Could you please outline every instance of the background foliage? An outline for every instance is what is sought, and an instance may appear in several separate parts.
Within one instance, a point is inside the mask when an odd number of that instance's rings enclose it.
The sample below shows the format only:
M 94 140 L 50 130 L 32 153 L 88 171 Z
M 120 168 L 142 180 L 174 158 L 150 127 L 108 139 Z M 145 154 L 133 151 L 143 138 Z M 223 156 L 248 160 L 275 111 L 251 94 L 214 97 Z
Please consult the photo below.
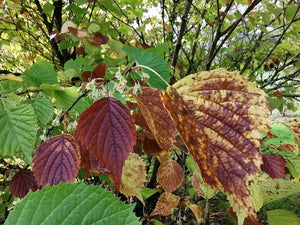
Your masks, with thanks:
M 265 91 L 271 109 L 278 109 L 282 112 L 289 110 L 296 111 L 299 107 L 300 51 L 299 35 L 300 29 L 299 2 L 295 1 L 228 0 L 204 1 L 182 0 L 151 0 L 98 0 L 51 1 L 33 0 L 1 0 L 0 5 L 0 127 L 1 186 L 1 201 L 0 216 L 4 222 L 12 209 L 13 211 L 7 223 L 14 223 L 22 213 L 23 205 L 34 204 L 40 196 L 47 196 L 48 192 L 54 192 L 58 194 L 57 205 L 67 192 L 74 196 L 73 188 L 85 189 L 84 194 L 93 193 L 107 196 L 109 204 L 115 205 L 113 196 L 103 190 L 78 184 L 62 185 L 31 193 L 13 210 L 18 200 L 12 196 L 8 185 L 14 174 L 32 168 L 33 153 L 45 140 L 64 133 L 73 135 L 80 115 L 97 100 L 111 95 L 130 108 L 138 128 L 136 150 L 142 156 L 148 176 L 144 178 L 135 178 L 147 182 L 139 197 L 140 186 L 134 193 L 145 205 L 134 198 L 136 214 L 144 224 L 170 223 L 175 219 L 187 224 L 210 221 L 234 223 L 225 212 L 230 206 L 224 194 L 219 192 L 215 195 L 194 173 L 196 169 L 188 153 L 178 151 L 187 149 L 180 141 L 170 158 L 178 162 L 184 173 L 184 186 L 181 178 L 170 189 L 180 187 L 171 199 L 172 203 L 165 203 L 165 197 L 158 200 L 161 191 L 156 182 L 163 184 L 164 173 L 160 170 L 156 179 L 157 170 L 165 161 L 159 154 L 170 149 L 161 149 L 152 126 L 139 119 L 141 114 L 137 108 L 131 107 L 126 101 L 135 102 L 128 94 L 128 89 L 136 94 L 146 82 L 150 87 L 165 90 L 168 86 L 155 73 L 159 74 L 167 83 L 172 84 L 193 73 L 220 68 L 226 68 L 230 71 L 238 70 Z M 288 187 L 299 183 L 298 126 L 299 120 L 293 125 L 272 124 L 272 131 L 277 138 L 265 137 L 259 151 L 264 155 L 264 171 L 278 179 L 284 178 Z M 276 224 L 278 212 L 291 219 L 290 223 L 297 220 L 282 208 L 289 209 L 286 205 L 293 206 L 292 211 L 299 216 L 298 205 L 288 196 L 297 192 L 287 192 L 284 186 L 277 198 L 256 204 L 264 206 L 258 214 L 261 223 Z M 91 166 L 92 158 L 82 167 L 93 175 L 87 174 L 81 169 L 78 173 L 76 181 L 83 181 L 88 184 L 101 184 L 106 189 L 114 192 L 115 188 L 108 176 L 108 171 L 101 165 Z M 172 216 L 162 218 L 153 214 L 156 202 L 160 202 L 168 213 L 174 208 Z M 132 211 L 133 206 L 121 206 L 114 207 L 115 212 Z M 25 196 L 33 184 L 27 177 L 28 188 L 25 190 L 13 189 Z M 194 214 L 196 219 L 192 222 L 185 220 L 184 214 Z M 129 220 L 135 222 L 134 215 L 125 213 Z M 189 199 L 178 204 L 178 196 Z M 87 199 L 87 204 L 98 209 L 93 203 L 88 203 L 94 199 Z M 280 144 L 289 144 L 289 150 Z M 125 201 L 127 197 L 121 195 L 121 199 Z M 151 130 L 153 134 L 143 132 Z M 69 207 L 76 203 L 71 201 Z M 59 154 L 63 155 L 64 147 Z M 274 159 L 274 155 L 282 157 Z M 140 103 L 139 108 L 143 111 Z

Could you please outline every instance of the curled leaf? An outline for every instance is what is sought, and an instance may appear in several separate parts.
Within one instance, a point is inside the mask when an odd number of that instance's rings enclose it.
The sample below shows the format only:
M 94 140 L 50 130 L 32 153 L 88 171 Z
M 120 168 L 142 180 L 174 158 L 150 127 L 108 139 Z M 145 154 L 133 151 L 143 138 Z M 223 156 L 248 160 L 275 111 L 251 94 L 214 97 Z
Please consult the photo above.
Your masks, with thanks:
M 35 179 L 33 172 L 27 169 L 23 170 L 21 170 L 16 173 L 13 177 L 9 184 L 9 188 L 11 193 L 14 197 L 24 198 L 26 196 L 30 189 L 34 192 L 37 190 L 38 190 L 38 185 Z
M 190 154 L 196 163 L 199 171 L 204 182 L 214 190 L 221 190 L 227 192 L 230 202 L 237 214 L 241 224 L 248 214 L 251 217 L 256 218 L 256 214 L 252 202 L 250 193 L 247 182 L 253 179 L 253 173 L 260 172 L 260 166 L 262 163 L 262 156 L 258 150 L 262 137 L 260 132 L 269 133 L 269 111 L 265 93 L 237 72 L 229 72 L 224 69 L 219 69 L 208 72 L 202 72 L 190 75 L 177 82 L 172 87 L 168 87 L 167 91 L 162 94 L 162 99 L 173 119 L 179 132 L 182 136 Z
M 99 100 L 94 103 L 80 115 L 76 131 L 77 135 L 77 139 L 84 148 L 89 149 L 96 159 L 100 161 L 104 167 L 110 170 L 117 190 L 118 192 L 121 182 L 122 168 L 130 152 L 133 152 L 133 147 L 136 141 L 136 130 L 135 125 L 128 108 L 115 98 L 111 97 L 107 97 Z
M 300 145 L 300 118 L 298 118 L 296 119 L 290 120 L 283 123 L 287 128 L 288 126 L 288 128 L 294 136 L 297 143 L 298 144 Z
M 175 124 L 169 112 L 165 108 L 161 101 L 160 94 L 163 91 L 147 87 L 143 87 L 142 93 L 137 93 L 134 97 L 148 125 L 150 130 L 154 136 L 159 146 L 165 151 L 169 151 L 173 149 L 173 142 L 175 141 L 176 129 Z
M 32 161 L 34 165 L 32 169 L 33 172 L 38 185 L 44 187 L 48 184 L 51 186 L 56 185 L 60 183 L 72 183 L 75 179 L 78 173 L 79 168 L 80 164 L 80 152 L 79 146 L 73 136 L 64 134 L 57 136 L 53 137 L 44 142 L 36 149 L 34 153 L 34 157 Z
M 289 152 L 294 154 L 297 155 L 299 150 L 299 147 L 297 143 L 284 143 L 282 144 L 281 144 L 275 147 L 277 149 L 281 151 Z
M 106 71 L 105 69 L 105 65 L 106 64 L 103 63 L 99 64 L 99 65 L 95 67 L 93 71 L 86 71 L 82 73 L 82 79 L 87 82 L 91 81 L 92 79 L 99 78 L 104 78 L 105 76 Z

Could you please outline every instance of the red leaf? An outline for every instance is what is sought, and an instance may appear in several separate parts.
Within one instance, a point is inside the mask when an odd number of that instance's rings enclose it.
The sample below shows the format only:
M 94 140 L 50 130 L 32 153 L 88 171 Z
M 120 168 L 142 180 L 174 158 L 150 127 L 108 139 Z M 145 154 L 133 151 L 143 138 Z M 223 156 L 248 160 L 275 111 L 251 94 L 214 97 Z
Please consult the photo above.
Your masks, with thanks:
M 87 37 L 87 41 L 91 43 L 96 44 L 98 46 L 102 45 L 103 44 L 107 44 L 109 39 L 108 37 L 103 35 L 100 33 L 95 33 L 94 37 Z
M 81 149 L 81 164 L 80 168 L 81 168 L 92 174 L 96 173 L 97 174 L 101 174 L 110 173 L 110 170 L 106 169 L 101 163 L 99 160 L 97 160 L 91 152 L 87 150 L 82 146 Z
M 280 179 L 284 178 L 285 174 L 285 167 L 286 163 L 283 157 L 276 155 L 266 155 L 268 156 L 263 156 L 263 163 L 262 168 L 271 178 L 276 179 Z
M 34 192 L 38 190 L 39 189 L 33 173 L 31 170 L 25 169 L 26 170 L 21 170 L 15 174 L 9 184 L 9 188 L 11 193 L 14 197 L 24 198 L 26 196 L 30 189 Z
M 88 82 L 93 79 L 98 78 L 104 78 L 105 76 L 106 71 L 105 69 L 105 65 L 106 64 L 102 63 L 97 66 L 96 66 L 92 72 L 90 71 L 86 71 L 82 73 L 82 79 L 87 82 Z
M 73 182 L 75 179 L 78 173 L 80 162 L 80 152 L 79 146 L 74 137 L 70 135 L 62 134 L 63 135 L 56 136 L 49 139 L 40 145 L 35 151 L 34 157 L 32 161 L 34 164 L 32 170 L 39 185 L 44 187 L 48 184 L 51 186 L 59 184 L 60 182 L 64 183 Z
M 79 29 L 71 27 L 68 27 L 68 29 L 72 35 L 79 39 L 83 39 L 87 37 L 88 35 L 88 31 L 85 29 Z
M 117 99 L 111 97 L 107 97 L 99 100 L 93 104 L 79 116 L 78 126 L 76 127 L 77 138 L 81 145 L 90 150 L 97 160 L 98 160 L 102 163 L 104 167 L 110 170 L 117 190 L 118 192 L 121 183 L 122 167 L 123 169 L 124 162 L 127 158 L 130 152 L 133 152 L 133 147 L 136 141 L 136 130 L 134 122 L 130 114 L 130 110 Z

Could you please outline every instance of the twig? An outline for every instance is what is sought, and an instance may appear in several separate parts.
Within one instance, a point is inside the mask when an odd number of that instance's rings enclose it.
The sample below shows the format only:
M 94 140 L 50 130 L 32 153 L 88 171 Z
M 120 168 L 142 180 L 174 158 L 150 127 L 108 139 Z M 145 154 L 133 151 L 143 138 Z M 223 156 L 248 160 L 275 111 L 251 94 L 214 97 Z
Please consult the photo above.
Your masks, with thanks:
M 59 120 L 60 124 L 64 119 L 65 115 L 69 113 L 70 111 L 76 104 L 79 100 L 87 95 L 91 90 L 85 90 L 83 93 L 78 96 L 78 97 L 68 109 L 64 111 Z M 50 135 L 51 132 L 54 128 L 53 124 L 49 129 L 48 127 L 47 136 Z
M 187 0 L 185 10 L 181 20 L 182 20 L 181 23 L 179 34 L 175 48 L 175 49 L 172 62 L 172 66 L 175 68 L 177 62 L 178 56 L 181 46 L 181 42 L 183 38 L 184 33 L 186 29 L 187 24 L 187 20 L 192 3 L 192 0 Z

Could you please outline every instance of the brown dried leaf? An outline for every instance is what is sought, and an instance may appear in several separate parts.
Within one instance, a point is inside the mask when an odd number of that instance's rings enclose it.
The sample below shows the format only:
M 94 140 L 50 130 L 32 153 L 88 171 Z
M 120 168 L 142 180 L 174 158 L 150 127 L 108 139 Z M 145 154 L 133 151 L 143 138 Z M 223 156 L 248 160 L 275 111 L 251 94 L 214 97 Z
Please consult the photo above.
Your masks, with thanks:
M 298 155 L 299 147 L 297 143 L 283 143 L 285 144 L 281 144 L 275 147 L 277 149 L 281 151 L 284 151 L 292 153 L 296 155 Z
M 284 178 L 285 174 L 285 168 L 286 162 L 284 158 L 280 156 L 276 155 L 265 155 L 267 156 L 263 156 L 263 161 L 262 168 L 271 178 L 276 179 L 276 178 L 280 179 Z
M 96 44 L 98 46 L 105 44 L 107 44 L 109 39 L 108 37 L 103 35 L 100 33 L 95 33 L 94 37 L 87 37 L 87 41 L 91 43 Z
M 84 54 L 85 52 L 85 47 L 81 46 L 82 47 L 78 47 L 76 50 L 76 55 L 79 56 Z
M 155 139 L 151 139 L 147 136 L 145 136 L 143 143 L 143 148 L 146 154 L 151 155 L 161 155 L 166 153 L 157 143 Z
M 169 113 L 165 108 L 161 101 L 160 94 L 163 91 L 147 87 L 143 87 L 143 92 L 135 95 L 134 96 L 139 107 L 149 127 L 157 142 L 160 147 L 165 151 L 169 151 L 173 149 L 173 142 L 175 141 L 176 129 L 175 124 Z
M 88 35 L 88 31 L 85 29 L 79 29 L 71 27 L 68 27 L 68 29 L 72 35 L 79 39 L 83 39 L 87 37 Z
M 178 203 L 179 203 L 180 197 L 177 196 L 173 194 L 168 193 L 164 192 L 159 198 L 155 208 L 153 212 L 149 215 L 152 216 L 157 215 L 166 216 L 171 214 L 172 213 L 172 209 L 177 207 Z
M 104 78 L 106 73 L 105 66 L 105 65 L 106 64 L 102 63 L 98 65 L 93 69 L 95 70 L 91 71 L 86 71 L 82 73 L 82 79 L 87 82 L 91 81 L 92 79 L 99 78 Z
M 219 69 L 208 72 L 202 72 L 190 75 L 177 82 L 162 95 L 162 99 L 166 107 L 169 111 L 176 124 L 178 130 L 182 136 L 189 151 L 192 157 L 198 166 L 198 169 L 204 182 L 210 186 L 213 190 L 221 190 L 227 192 L 229 199 L 241 222 L 249 215 L 255 217 L 256 215 L 247 182 L 253 179 L 253 174 L 260 171 L 260 166 L 262 163 L 262 156 L 258 150 L 262 137 L 260 132 L 269 133 L 269 113 L 268 104 L 266 100 L 267 95 L 262 90 L 258 89 L 256 84 L 249 82 L 248 79 L 242 76 L 237 72 L 229 72 L 224 69 Z
M 144 162 L 140 157 L 140 156 L 134 153 L 130 153 L 124 165 L 121 179 L 122 181 L 120 188 L 120 192 L 124 194 L 126 197 L 135 196 L 142 202 L 144 203 L 143 198 L 140 192 L 144 186 L 144 184 L 146 181 L 146 166 Z
M 58 42 L 62 41 L 63 40 L 67 37 L 67 33 L 62 33 L 58 34 L 55 38 L 55 41 Z
M 94 103 L 79 116 L 78 126 L 76 127 L 77 138 L 81 145 L 82 146 L 91 151 L 95 158 L 101 162 L 105 168 L 110 170 L 118 193 L 121 182 L 122 169 L 125 161 L 127 158 L 130 152 L 133 152 L 133 146 L 135 145 L 136 137 L 136 128 L 133 120 L 130 114 L 130 110 L 118 100 L 112 97 L 107 97 L 99 100 Z
M 288 127 L 288 128 L 294 136 L 296 141 L 299 146 L 300 144 L 300 118 L 295 118 L 297 119 L 290 120 L 283 123 L 284 125 Z
M 32 171 L 27 169 L 25 169 L 17 172 L 13 177 L 9 184 L 9 189 L 11 193 L 14 197 L 23 198 L 26 196 L 30 189 L 34 192 L 38 190 L 38 185 L 35 179 L 34 175 Z
M 181 186 L 184 178 L 184 173 L 182 169 L 178 163 L 173 160 L 169 160 L 160 165 L 159 169 L 158 167 L 157 176 L 157 180 L 162 188 L 167 192 L 171 193 L 172 192 Z
M 61 134 L 63 135 L 56 136 L 49 139 L 44 142 L 35 150 L 34 155 L 32 162 L 34 163 L 32 170 L 38 185 L 44 187 L 48 184 L 51 186 L 57 185 L 61 182 L 62 183 L 74 182 L 75 179 L 78 173 L 80 162 L 80 148 L 73 136 L 65 134 Z
M 144 117 L 141 111 L 138 110 L 136 111 L 132 114 L 132 116 L 134 119 L 136 124 L 141 127 L 141 128 L 146 130 L 149 131 L 150 131 L 150 128 L 148 126 L 147 122 L 146 122 Z

